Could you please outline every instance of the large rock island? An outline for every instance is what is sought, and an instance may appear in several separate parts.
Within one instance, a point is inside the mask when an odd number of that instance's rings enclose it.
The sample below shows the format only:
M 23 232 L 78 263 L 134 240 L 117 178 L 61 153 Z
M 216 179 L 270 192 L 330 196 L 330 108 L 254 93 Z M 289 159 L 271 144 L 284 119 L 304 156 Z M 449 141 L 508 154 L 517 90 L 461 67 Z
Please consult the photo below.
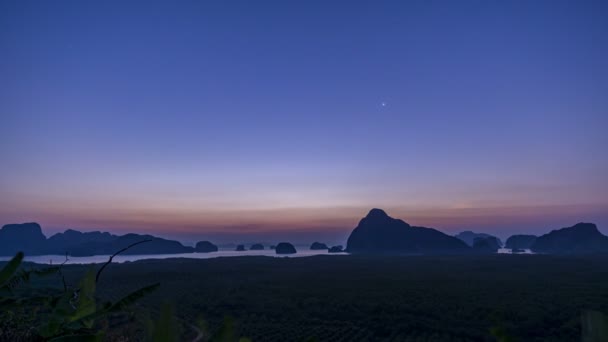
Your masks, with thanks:
M 281 242 L 276 246 L 275 251 L 276 254 L 293 254 L 297 253 L 296 249 L 291 243 L 285 242 Z
M 458 239 L 431 228 L 411 226 L 402 220 L 390 217 L 382 209 L 373 209 L 359 223 L 348 238 L 346 251 L 353 254 L 426 254 L 449 253 L 467 253 L 472 250 L 466 243 Z
M 563 254 L 577 254 L 600 253 L 608 253 L 608 237 L 599 232 L 595 224 L 589 223 L 579 223 L 573 226 L 551 231 L 550 233 L 538 237 L 530 248 L 536 253 Z
M 218 247 L 214 244 L 208 241 L 201 241 L 197 243 L 195 247 L 195 251 L 199 253 L 205 253 L 216 252 L 218 251 Z
M 24 252 L 27 255 L 35 255 L 45 253 L 46 247 L 46 238 L 43 234 L 40 225 L 37 223 L 31 222 L 33 223 L 13 224 L 7 224 L 0 229 L 0 255 L 11 256 L 20 251 Z
M 22 224 L 10 224 L 3 226 L 0 230 L 0 256 L 11 256 L 21 250 L 27 255 L 42 255 L 46 254 L 80 256 L 105 255 L 113 254 L 134 243 L 146 240 L 150 241 L 134 246 L 121 254 L 163 254 L 190 253 L 194 251 L 193 247 L 184 246 L 179 241 L 168 240 L 148 235 L 133 234 L 115 235 L 105 232 L 85 232 L 69 229 L 62 233 L 58 233 L 48 238 L 42 233 L 40 225 L 36 223 L 26 223 Z
M 328 249 L 328 253 L 340 253 L 344 252 L 343 247 L 342 245 L 338 245 L 336 246 L 332 246 L 332 247 Z
M 505 247 L 511 249 L 515 250 L 519 250 L 530 249 L 538 237 L 534 235 L 513 235 L 507 239 Z
M 491 236 L 486 237 L 479 237 L 475 238 L 473 245 L 473 250 L 477 253 L 495 253 L 501 248 L 501 244 L 498 238 Z
M 257 244 L 253 244 L 250 248 L 250 250 L 264 250 L 264 245 L 259 243 L 255 243 Z
M 84 243 L 80 243 L 70 246 L 62 253 L 51 253 L 54 254 L 60 254 L 67 253 L 72 256 L 110 255 L 128 246 L 141 241 L 146 241 L 148 242 L 136 245 L 120 254 L 127 255 L 162 254 L 193 253 L 195 248 L 183 246 L 179 241 L 168 240 L 148 235 L 135 234 L 131 233 L 120 236 L 115 236 L 115 238 L 109 241 L 92 241 Z
M 310 247 L 310 250 L 328 250 L 329 248 L 326 244 L 318 242 L 313 242 Z
M 87 251 L 79 251 L 83 245 L 87 248 L 91 248 L 95 249 L 97 246 L 111 242 L 117 239 L 117 236 L 106 232 L 92 231 L 94 232 L 82 232 L 72 229 L 68 229 L 62 233 L 58 233 L 52 236 L 46 241 L 47 249 L 45 252 L 49 254 L 65 254 L 67 253 L 74 256 L 81 255 Z M 100 254 L 96 250 L 92 250 L 86 253 Z
M 473 247 L 476 239 L 479 238 L 492 238 L 496 239 L 496 240 L 501 247 L 502 245 L 502 241 L 498 238 L 494 236 L 484 233 L 478 233 L 471 231 L 464 231 L 460 233 L 455 235 L 455 237 L 461 240 L 466 243 L 470 246 Z

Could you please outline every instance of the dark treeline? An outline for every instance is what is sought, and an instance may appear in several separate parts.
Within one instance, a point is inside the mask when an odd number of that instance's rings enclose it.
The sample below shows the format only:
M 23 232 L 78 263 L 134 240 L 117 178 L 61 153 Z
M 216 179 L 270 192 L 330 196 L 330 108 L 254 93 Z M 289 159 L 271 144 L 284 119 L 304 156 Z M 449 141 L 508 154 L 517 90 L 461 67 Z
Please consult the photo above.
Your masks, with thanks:
M 608 313 L 608 256 L 493 255 L 429 256 L 351 256 L 318 256 L 303 258 L 235 257 L 199 260 L 185 259 L 150 260 L 111 265 L 99 285 L 107 299 L 114 299 L 156 279 L 162 279 L 160 288 L 141 300 L 139 307 L 143 316 L 156 312 L 163 302 L 173 303 L 180 321 L 186 327 L 202 316 L 212 325 L 220 324 L 225 316 L 233 316 L 241 335 L 250 337 L 254 341 L 303 341 L 310 337 L 325 341 L 496 341 L 496 332 L 503 333 L 514 341 L 581 341 L 581 314 L 589 310 Z M 85 266 L 68 265 L 65 272 L 69 279 L 77 279 L 86 270 Z M 114 333 L 137 334 L 136 323 Z M 192 332 L 184 328 L 184 341 L 192 338 Z

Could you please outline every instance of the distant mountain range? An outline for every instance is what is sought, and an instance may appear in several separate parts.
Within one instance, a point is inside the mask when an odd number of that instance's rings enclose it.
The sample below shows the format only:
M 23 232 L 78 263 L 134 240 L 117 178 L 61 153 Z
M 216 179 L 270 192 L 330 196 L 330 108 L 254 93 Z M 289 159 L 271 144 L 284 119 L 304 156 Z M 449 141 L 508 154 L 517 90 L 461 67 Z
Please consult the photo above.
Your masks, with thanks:
M 563 254 L 603 253 L 608 252 L 608 237 L 599 232 L 595 224 L 589 223 L 579 223 L 573 226 L 551 231 L 551 232 L 537 238 L 531 246 L 532 251 L 539 253 Z
M 124 254 L 169 254 L 194 252 L 194 248 L 185 246 L 179 242 L 160 238 L 149 235 L 129 234 L 119 236 L 104 232 L 82 232 L 74 230 L 67 230 L 63 233 L 56 234 L 47 239 L 42 232 L 39 223 L 26 223 L 22 224 L 12 224 L 6 225 L 0 229 L 0 255 L 12 255 L 21 250 L 27 255 L 38 255 L 51 254 L 62 255 L 67 253 L 72 256 L 108 255 L 139 241 L 150 240 L 149 242 L 137 245 L 124 252 Z
M 62 255 L 67 254 L 76 257 L 99 255 L 110 255 L 117 252 L 126 247 L 141 241 L 149 240 L 145 243 L 136 245 L 121 253 L 125 255 L 169 254 L 190 253 L 210 253 L 218 251 L 218 247 L 209 241 L 199 241 L 195 247 L 185 246 L 177 241 L 164 239 L 150 235 L 133 234 L 115 235 L 105 232 L 85 232 L 69 229 L 62 233 L 58 233 L 47 239 L 38 223 L 24 223 L 22 224 L 8 224 L 0 229 L 0 256 L 11 256 L 21 251 L 28 255 Z M 276 250 L 276 254 L 290 254 L 295 253 L 295 247 L 291 244 L 286 242 L 281 244 L 282 248 Z M 264 244 L 256 243 L 251 246 L 250 250 L 265 250 Z M 237 250 L 246 250 L 245 245 L 238 245 Z M 272 245 L 269 249 L 274 249 Z
M 216 252 L 218 247 L 207 241 L 201 241 L 194 247 L 184 246 L 180 242 L 147 235 L 134 234 L 116 235 L 105 232 L 82 232 L 70 229 L 47 238 L 42 232 L 40 225 L 36 223 L 7 224 L 0 229 L 0 256 L 10 256 L 22 250 L 26 255 L 42 255 L 46 254 L 80 256 L 105 255 L 112 254 L 136 242 L 150 240 L 146 243 L 137 245 L 124 252 L 124 254 L 170 254 L 200 252 Z M 372 209 L 359 223 L 349 236 L 345 251 L 354 254 L 447 254 L 494 253 L 503 245 L 499 239 L 488 234 L 466 231 L 452 237 L 432 228 L 412 226 L 402 220 L 390 217 L 382 209 Z M 593 223 L 580 223 L 571 227 L 563 228 L 538 237 L 531 235 L 515 235 L 507 239 L 505 247 L 514 249 L 530 249 L 535 253 L 561 254 L 608 253 L 608 237 L 603 235 Z M 315 242 L 310 249 L 328 249 L 327 245 Z M 334 246 L 334 252 L 342 251 L 341 246 Z M 255 244 L 256 249 L 264 249 L 263 245 Z
M 357 254 L 416 254 L 495 253 L 502 245 L 501 241 L 496 237 L 486 234 L 467 231 L 453 237 L 431 228 L 411 226 L 402 220 L 390 217 L 382 209 L 372 209 L 352 232 L 348 239 L 346 252 Z M 553 231 L 538 238 L 532 235 L 517 235 L 507 239 L 507 248 L 520 249 L 525 249 L 529 248 L 536 253 L 561 254 L 608 253 L 608 237 L 601 234 L 594 224 L 586 223 L 579 223 L 574 226 Z

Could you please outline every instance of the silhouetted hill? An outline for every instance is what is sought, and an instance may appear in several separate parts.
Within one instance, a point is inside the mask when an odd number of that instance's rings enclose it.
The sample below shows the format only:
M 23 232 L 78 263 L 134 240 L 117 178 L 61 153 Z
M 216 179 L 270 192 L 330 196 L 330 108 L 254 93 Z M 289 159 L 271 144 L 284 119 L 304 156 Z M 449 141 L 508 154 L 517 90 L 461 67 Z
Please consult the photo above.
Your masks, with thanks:
M 313 250 L 327 250 L 329 249 L 327 245 L 323 243 L 317 242 L 315 242 L 311 244 L 310 249 Z
M 264 250 L 264 246 L 263 244 L 255 243 L 257 244 L 253 244 L 250 248 L 250 250 Z
M 475 238 L 473 245 L 473 250 L 478 253 L 496 253 L 501 246 L 500 242 L 497 238 L 492 236 L 486 237 L 479 237 Z
M 246 250 L 244 245 L 240 244 L 239 246 L 238 244 L 235 250 L 236 251 L 244 251 Z
M 343 247 L 342 245 L 338 245 L 336 246 L 331 246 L 333 247 L 329 248 L 328 253 L 339 253 L 344 252 Z
M 82 232 L 70 229 L 69 229 L 62 233 L 58 233 L 52 236 L 47 240 L 45 253 L 52 254 L 64 254 L 66 253 L 71 254 L 73 250 L 79 248 L 79 245 L 95 242 L 100 243 L 107 243 L 114 240 L 118 237 L 107 232 L 101 232 L 97 231 L 93 232 Z
M 43 253 L 46 245 L 46 238 L 43 234 L 40 225 L 32 222 L 33 223 L 13 224 L 7 224 L 0 229 L 0 255 L 13 255 L 19 251 L 22 251 L 27 254 L 31 255 Z
M 488 234 L 482 233 L 477 233 L 470 231 L 464 231 L 455 235 L 455 237 L 461 240 L 470 246 L 473 246 L 476 238 L 486 238 L 491 237 L 495 238 L 498 242 L 501 247 L 502 245 L 502 241 L 498 238 L 494 236 Z
M 149 235 L 129 234 L 118 236 L 105 232 L 82 232 L 71 229 L 54 235 L 48 239 L 42 234 L 41 227 L 36 223 L 25 223 L 23 224 L 9 224 L 0 229 L 0 255 L 7 256 L 12 256 L 18 251 L 22 251 L 27 255 L 57 254 L 62 255 L 66 253 L 72 256 L 84 256 L 112 254 L 133 243 L 145 240 L 152 240 L 146 243 L 135 246 L 122 254 L 162 254 L 189 253 L 195 250 L 191 247 L 187 247 L 176 241 L 163 239 Z
M 352 253 L 383 254 L 405 254 L 460 253 L 468 253 L 471 249 L 464 242 L 458 239 L 431 228 L 411 226 L 402 220 L 389 217 L 382 209 L 372 209 L 353 231 L 349 237 L 347 243 L 347 252 Z
M 521 250 L 526 249 L 530 249 L 533 244 L 536 240 L 538 236 L 532 235 L 514 235 L 510 237 L 509 237 L 506 242 L 505 248 L 516 249 Z
M 122 253 L 123 255 L 160 254 L 193 253 L 194 247 L 187 247 L 176 241 L 171 240 L 167 240 L 149 235 L 143 235 L 130 233 L 122 236 L 117 236 L 116 239 L 107 242 L 99 241 L 94 241 L 88 242 L 75 246 L 73 250 L 69 251 L 69 255 L 76 256 L 105 255 L 112 254 L 136 242 L 144 240 L 150 240 L 152 241 L 137 245 Z
M 208 241 L 201 241 L 197 243 L 195 247 L 195 252 L 202 253 L 216 252 L 218 251 L 218 247 L 212 243 Z
M 293 254 L 297 253 L 296 248 L 290 243 L 286 242 L 282 242 L 276 245 L 275 252 L 277 254 Z
M 595 224 L 589 223 L 579 223 L 574 226 L 551 231 L 550 233 L 538 237 L 531 247 L 532 250 L 537 253 L 568 254 L 603 253 L 608 253 L 608 237 L 599 232 Z

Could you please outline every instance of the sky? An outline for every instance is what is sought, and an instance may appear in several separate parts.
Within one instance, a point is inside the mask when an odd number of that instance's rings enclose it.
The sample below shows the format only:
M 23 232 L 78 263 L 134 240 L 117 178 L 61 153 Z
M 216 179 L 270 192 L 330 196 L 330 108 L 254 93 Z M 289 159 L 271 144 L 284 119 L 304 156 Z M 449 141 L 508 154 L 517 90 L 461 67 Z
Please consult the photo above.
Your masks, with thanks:
M 297 241 L 329 240 L 341 242 L 371 208 L 378 207 L 411 224 L 433 227 L 451 234 L 467 229 L 507 236 L 518 232 L 542 233 L 583 221 L 595 223 L 608 234 L 608 2 L 602 1 L 48 1 L 0 1 L 0 224 L 37 221 L 48 235 L 69 228 L 117 232 L 140 232 L 192 241 L 207 237 L 218 241 L 291 239 Z

